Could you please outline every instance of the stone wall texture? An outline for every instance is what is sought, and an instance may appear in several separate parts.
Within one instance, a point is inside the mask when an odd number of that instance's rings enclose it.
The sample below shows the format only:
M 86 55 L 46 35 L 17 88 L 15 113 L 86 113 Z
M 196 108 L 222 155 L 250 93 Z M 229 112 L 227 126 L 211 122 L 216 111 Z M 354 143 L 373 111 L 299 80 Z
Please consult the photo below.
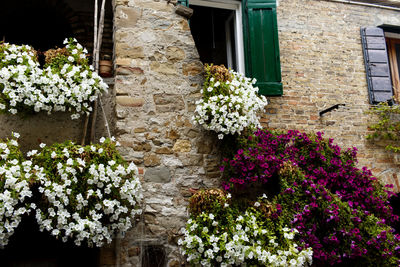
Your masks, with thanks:
M 215 136 L 192 125 L 191 117 L 194 107 L 194 101 L 200 97 L 200 89 L 202 85 L 202 66 L 186 19 L 176 14 L 174 5 L 166 1 L 138 0 L 133 1 L 115 0 L 114 5 L 114 20 L 116 116 L 117 120 L 115 129 L 118 140 L 122 145 L 121 153 L 128 161 L 133 161 L 138 165 L 144 189 L 144 212 L 134 229 L 115 241 L 116 250 L 113 256 L 104 250 L 102 260 L 102 265 L 140 266 L 150 257 L 152 249 L 161 247 L 165 254 L 164 261 L 169 266 L 179 266 L 184 260 L 180 257 L 177 242 L 180 230 L 188 219 L 187 202 L 191 189 L 218 186 L 220 173 L 218 169 L 220 160 Z M 154 262 L 147 266 L 155 266 Z
M 186 19 L 176 14 L 174 6 L 165 1 L 143 0 L 114 0 L 114 34 L 116 114 L 115 133 L 122 146 L 121 152 L 126 159 L 138 164 L 144 189 L 144 213 L 132 230 L 120 237 L 108 248 L 102 249 L 101 266 L 141 266 L 154 251 L 163 250 L 163 261 L 165 266 L 180 266 L 185 261 L 179 254 L 177 243 L 179 232 L 187 219 L 187 201 L 193 189 L 216 186 L 220 183 L 218 167 L 220 160 L 216 136 L 192 125 L 191 118 L 194 108 L 194 101 L 200 97 L 199 91 L 202 84 L 202 66 Z M 384 150 L 381 146 L 367 142 L 364 137 L 367 132 L 367 123 L 374 119 L 364 113 L 369 109 L 367 85 L 359 31 L 361 26 L 375 26 L 383 24 L 400 25 L 399 12 L 385 9 L 316 0 L 279 0 L 278 13 L 279 38 L 284 96 L 269 98 L 270 103 L 262 115 L 262 122 L 265 127 L 277 129 L 297 129 L 311 132 L 324 131 L 326 137 L 332 138 L 343 147 L 358 146 L 360 167 L 366 165 L 385 183 L 395 183 L 396 191 L 400 189 L 397 176 L 399 168 L 394 155 Z M 345 106 L 319 117 L 319 112 L 335 104 L 345 104 Z
M 344 147 L 356 146 L 359 150 L 359 166 L 368 166 L 382 182 L 394 184 L 396 192 L 400 190 L 398 176 L 399 166 L 394 154 L 384 150 L 381 145 L 365 140 L 368 124 L 375 119 L 365 113 L 370 107 L 360 33 L 360 27 L 369 26 L 378 26 L 384 24 L 400 26 L 400 20 L 399 11 L 326 1 L 308 0 L 281 0 L 277 9 L 278 19 L 280 52 L 284 95 L 280 97 L 269 98 L 271 104 L 267 108 L 262 120 L 266 127 L 285 129 L 296 129 L 310 131 L 324 131 L 326 137 L 334 138 L 336 142 Z M 336 104 L 345 104 L 346 106 L 325 114 L 321 118 L 319 112 Z

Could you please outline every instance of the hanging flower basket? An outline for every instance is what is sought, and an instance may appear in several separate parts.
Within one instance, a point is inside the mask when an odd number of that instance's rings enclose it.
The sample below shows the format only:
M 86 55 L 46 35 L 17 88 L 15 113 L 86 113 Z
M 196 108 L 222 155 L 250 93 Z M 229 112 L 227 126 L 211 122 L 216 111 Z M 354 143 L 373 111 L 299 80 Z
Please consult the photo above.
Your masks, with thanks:
M 249 127 L 253 127 L 257 128 L 261 127 L 258 119 L 257 112 L 262 110 L 267 104 L 267 99 L 263 96 L 258 94 L 258 88 L 253 86 L 256 81 L 245 77 L 241 74 L 227 69 L 222 65 L 221 66 L 205 65 L 205 80 L 203 89 L 201 90 L 202 98 L 196 102 L 195 114 L 192 119 L 196 123 L 208 130 L 214 131 L 218 134 L 218 138 L 222 140 L 225 135 L 241 134 L 243 130 Z
M 0 249 L 7 245 L 10 238 L 20 223 L 23 216 L 36 207 L 35 204 L 30 204 L 29 200 L 32 196 L 32 192 L 29 185 L 29 181 L 34 178 L 34 169 L 31 161 L 24 160 L 17 141 L 19 135 L 15 133 L 12 139 L 0 141 Z
M 109 139 L 102 139 L 102 144 L 92 145 L 83 147 L 69 142 L 62 144 L 56 144 L 50 147 L 44 147 L 39 154 L 31 155 L 33 163 L 42 167 L 43 174 L 38 179 L 38 188 L 44 201 L 40 202 L 36 211 L 36 218 L 41 231 L 45 230 L 64 241 L 71 239 L 79 246 L 84 241 L 90 246 L 101 246 L 105 243 L 110 243 L 115 232 L 126 232 L 132 225 L 132 219 L 142 212 L 138 204 L 142 197 L 137 168 L 133 163 L 127 164 L 116 151 L 114 143 Z
M 26 45 L 0 44 L 0 113 L 16 114 L 18 113 L 27 114 L 44 111 L 50 114 L 57 111 L 66 111 L 72 113 L 71 118 L 76 120 L 80 115 L 92 112 L 91 102 L 95 101 L 100 94 L 107 91 L 108 86 L 103 81 L 101 77 L 89 66 L 87 58 L 87 50 L 82 47 L 75 39 L 70 38 L 64 41 L 65 47 L 61 49 L 51 49 L 45 53 L 45 64 L 43 68 L 40 67 L 36 51 L 31 47 Z
M 9 239 L 25 214 L 32 210 L 36 212 L 36 219 L 41 231 L 46 231 L 65 242 L 71 239 L 78 246 L 83 245 L 99 247 L 112 241 L 113 236 L 117 233 L 127 231 L 131 226 L 136 215 L 141 214 L 140 202 L 142 198 L 141 186 L 136 166 L 125 162 L 116 150 L 116 145 L 113 140 L 102 138 L 99 143 L 87 146 L 79 146 L 69 141 L 62 144 L 54 144 L 48 147 L 41 143 L 41 151 L 33 150 L 27 153 L 29 160 L 25 160 L 19 150 L 16 138 L 0 143 L 0 247 L 7 245 Z

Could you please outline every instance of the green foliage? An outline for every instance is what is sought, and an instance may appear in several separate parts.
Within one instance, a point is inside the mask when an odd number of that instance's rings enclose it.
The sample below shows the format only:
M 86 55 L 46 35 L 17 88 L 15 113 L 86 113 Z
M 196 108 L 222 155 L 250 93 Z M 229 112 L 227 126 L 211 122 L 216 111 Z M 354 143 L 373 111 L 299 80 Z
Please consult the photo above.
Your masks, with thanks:
M 89 71 L 89 67 L 88 60 L 86 56 L 87 50 L 84 48 L 72 38 L 70 38 L 64 42 L 66 44 L 65 48 L 50 49 L 44 53 L 45 57 L 45 64 L 44 68 L 49 67 L 56 70 L 61 70 L 66 64 L 79 65 L 84 66 Z M 73 61 L 71 58 L 68 57 L 73 57 Z
M 208 202 L 214 200 L 214 205 L 208 205 L 208 209 L 199 214 L 193 214 L 187 224 L 186 230 L 183 231 L 185 236 L 179 243 L 183 246 L 184 255 L 187 255 L 189 262 L 195 265 L 200 264 L 203 266 L 228 266 L 246 264 L 246 266 L 304 266 L 306 262 L 311 263 L 312 257 L 312 249 L 297 250 L 298 246 L 295 237 L 297 230 L 292 230 L 286 227 L 279 218 L 272 218 L 272 205 L 263 197 L 254 202 L 250 205 L 245 206 L 241 203 L 234 202 L 230 205 L 226 203 L 222 207 L 221 202 L 221 197 L 211 193 Z
M 323 251 L 315 250 L 315 257 L 320 257 L 319 262 L 327 260 L 331 264 L 336 263 L 353 264 L 357 266 L 371 266 L 371 262 L 379 266 L 396 266 L 399 260 L 399 254 L 392 249 L 394 245 L 399 245 L 399 241 L 392 228 L 372 214 L 354 208 L 352 202 L 344 202 L 336 195 L 327 190 L 321 185 L 316 184 L 306 179 L 304 175 L 298 167 L 286 162 L 279 174 L 282 194 L 277 195 L 273 202 L 280 203 L 283 212 L 280 217 L 285 224 L 291 225 L 300 231 L 300 240 L 313 247 L 323 246 Z M 351 255 L 349 258 L 342 255 Z M 354 257 L 358 259 L 353 261 Z
M 93 67 L 89 65 L 86 56 L 87 50 L 82 47 L 74 38 L 64 40 L 65 48 L 51 49 L 45 53 L 46 61 L 44 68 L 41 68 L 37 59 L 37 55 L 33 48 L 26 45 L 22 45 L 4 44 L 0 45 L 0 113 L 29 115 L 35 112 L 45 111 L 49 114 L 57 111 L 72 112 L 71 119 L 78 119 L 82 114 L 88 114 L 92 111 L 91 102 L 94 102 L 102 92 L 106 92 L 108 87 L 97 73 L 93 71 Z
M 209 189 L 207 190 L 201 190 L 195 194 L 191 197 L 189 203 L 189 207 L 190 213 L 194 215 L 198 215 L 205 211 L 215 211 L 225 207 L 226 203 L 229 206 L 230 200 L 222 189 Z
M 384 147 L 388 150 L 396 153 L 400 153 L 400 146 L 399 142 L 400 138 L 400 105 L 394 105 L 390 106 L 387 102 L 383 102 L 375 106 L 370 109 L 371 110 L 366 113 L 376 115 L 378 118 L 378 122 L 373 124 L 369 126 L 369 129 L 373 130 L 373 133 L 366 136 L 367 139 L 372 140 L 380 139 L 386 141 L 387 145 Z

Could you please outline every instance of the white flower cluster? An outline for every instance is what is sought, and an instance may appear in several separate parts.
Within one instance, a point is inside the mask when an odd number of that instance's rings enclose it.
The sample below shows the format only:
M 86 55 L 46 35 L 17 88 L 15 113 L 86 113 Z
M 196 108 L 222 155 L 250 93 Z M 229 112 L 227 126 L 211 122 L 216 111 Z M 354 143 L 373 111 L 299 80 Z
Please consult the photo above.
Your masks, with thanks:
M 233 77 L 231 81 L 219 81 L 212 77 L 205 83 L 206 88 L 202 89 L 203 98 L 196 102 L 195 114 L 192 119 L 195 123 L 203 126 L 205 129 L 214 131 L 218 133 L 218 138 L 223 139 L 224 135 L 240 133 L 247 127 L 261 127 L 256 113 L 261 110 L 267 105 L 267 99 L 263 96 L 258 94 L 258 88 L 253 86 L 257 80 L 244 77 L 243 75 L 230 70 L 230 73 Z M 221 90 L 221 87 L 228 89 L 226 90 Z
M 134 216 L 141 213 L 139 203 L 142 198 L 141 187 L 136 166 L 132 163 L 128 165 L 120 163 L 107 157 L 107 146 L 95 145 L 84 147 L 77 146 L 70 143 L 71 146 L 67 145 L 59 149 L 54 149 L 43 146 L 42 152 L 36 155 L 33 160 L 38 159 L 38 164 L 50 156 L 51 165 L 44 163 L 38 180 L 39 186 L 39 192 L 45 196 L 46 201 L 38 205 L 36 216 L 40 229 L 49 231 L 52 235 L 60 238 L 65 242 L 69 239 L 73 239 L 76 245 L 86 242 L 89 246 L 101 246 L 112 241 L 112 236 L 117 232 L 125 232 L 131 227 Z
M 91 67 L 86 64 L 79 64 L 79 62 L 86 58 L 87 51 L 79 44 L 78 44 L 74 38 L 69 41 L 65 40 L 67 50 L 70 55 L 67 61 L 62 68 L 50 66 L 43 70 L 39 65 L 34 51 L 32 47 L 25 45 L 20 46 L 7 43 L 0 45 L 0 112 L 15 114 L 19 112 L 33 111 L 36 112 L 45 111 L 49 114 L 58 111 L 65 111 L 72 112 L 71 119 L 77 119 L 81 115 L 92 111 L 90 104 L 97 99 L 98 95 L 103 92 L 107 92 L 108 87 L 97 73 L 93 72 Z
M 219 222 L 214 220 L 216 216 L 202 212 L 196 220 L 189 219 L 186 229 L 183 229 L 184 239 L 179 240 L 179 245 L 183 246 L 182 254 L 187 256 L 187 260 L 194 265 L 209 266 L 242 266 L 248 264 L 252 266 L 307 266 L 312 264 L 312 249 L 310 248 L 300 251 L 297 249 L 297 245 L 293 240 L 296 230 L 292 231 L 287 228 L 283 228 L 284 238 L 279 241 L 274 231 L 277 229 L 266 229 L 262 222 L 258 221 L 252 212 L 247 211 L 243 216 L 239 216 L 235 219 L 235 223 L 232 228 L 221 227 Z
M 28 180 L 33 174 L 32 170 L 37 167 L 32 167 L 32 162 L 24 160 L 19 150 L 17 139 L 19 135 L 14 132 L 14 138 L 5 142 L 0 142 L 0 248 L 1 248 L 7 245 L 10 238 L 21 221 L 22 216 L 30 211 L 31 208 L 35 208 L 35 204 L 25 204 L 26 198 L 30 198 L 32 196 L 32 192 L 30 189 Z

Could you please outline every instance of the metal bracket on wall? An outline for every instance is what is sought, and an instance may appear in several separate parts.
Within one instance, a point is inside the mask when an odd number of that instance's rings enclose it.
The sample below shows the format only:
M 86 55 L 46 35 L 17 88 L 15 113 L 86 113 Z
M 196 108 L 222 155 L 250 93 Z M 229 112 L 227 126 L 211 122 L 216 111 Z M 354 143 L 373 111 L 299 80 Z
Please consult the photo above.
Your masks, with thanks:
M 319 112 L 320 117 L 322 117 L 322 115 L 335 109 L 337 109 L 341 106 L 345 106 L 345 104 L 338 104 L 334 105 L 324 110 Z

